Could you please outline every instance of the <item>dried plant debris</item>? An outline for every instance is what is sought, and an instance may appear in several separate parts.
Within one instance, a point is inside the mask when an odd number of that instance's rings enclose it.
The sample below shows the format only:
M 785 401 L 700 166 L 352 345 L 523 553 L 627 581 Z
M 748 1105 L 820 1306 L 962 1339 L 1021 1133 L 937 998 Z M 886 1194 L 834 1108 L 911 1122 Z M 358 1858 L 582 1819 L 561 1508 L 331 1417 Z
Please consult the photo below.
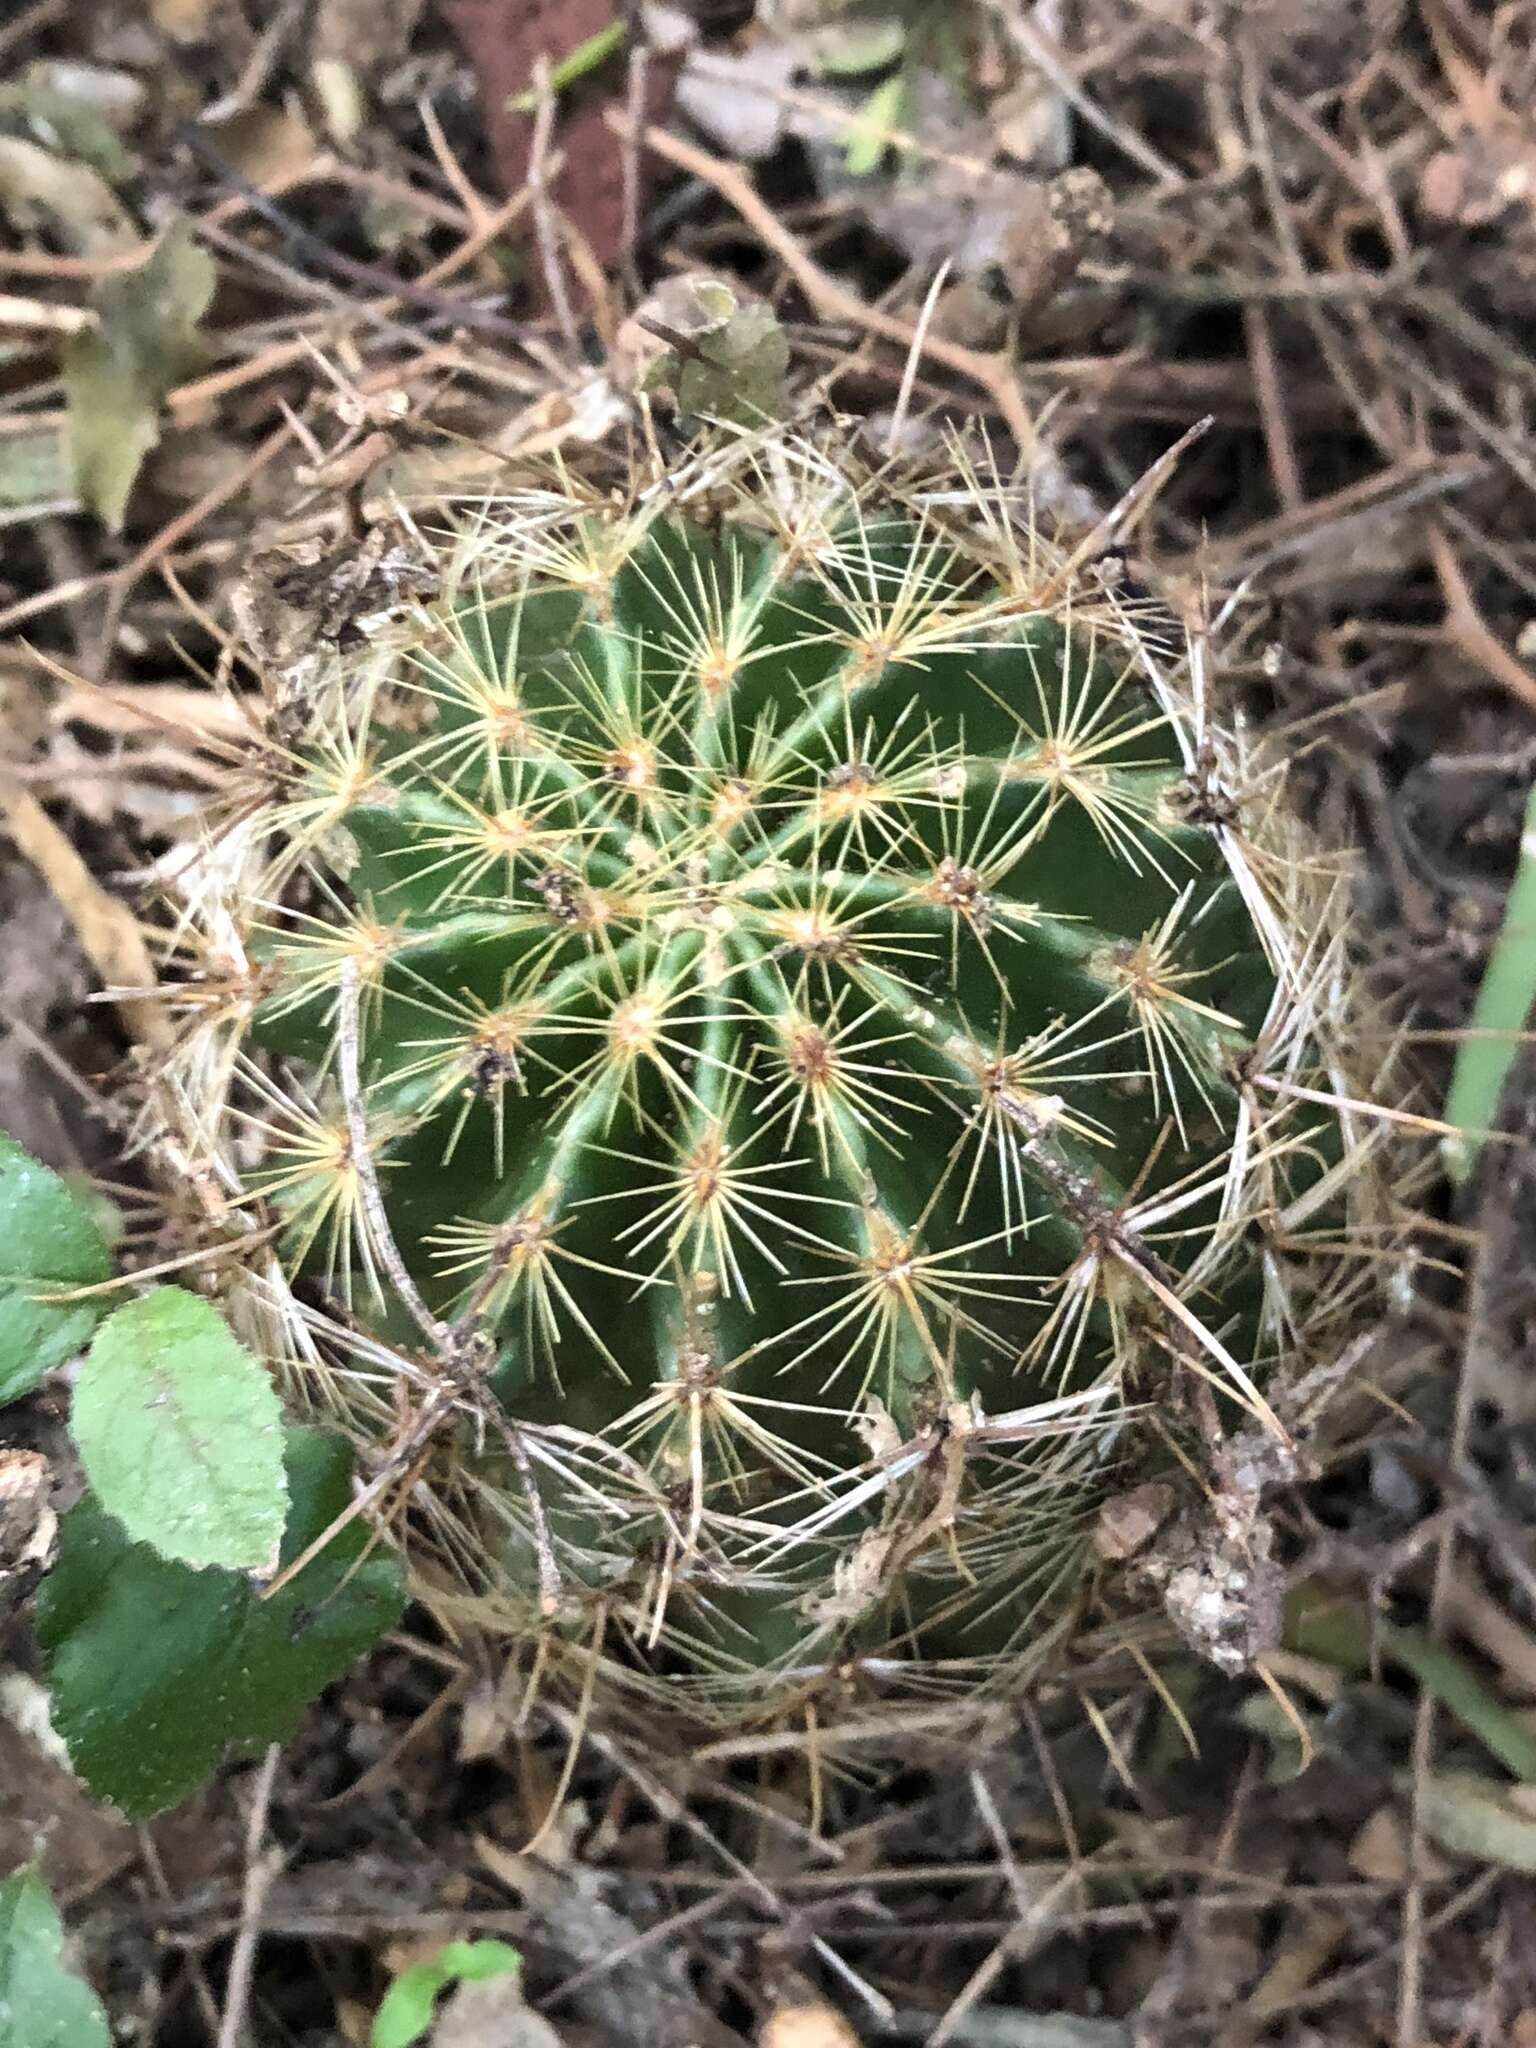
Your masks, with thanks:
M 77 940 L 68 914 L 33 866 L 13 854 L 0 858 L 0 1125 L 30 1153 L 59 1169 L 105 1166 L 109 1135 L 91 1116 L 85 1097 L 60 1083 L 47 1058 L 52 1051 L 87 1069 L 101 1070 L 111 1065 L 115 1050 L 101 1029 L 106 1020 L 85 1010 L 83 1000 L 91 981 L 91 968 Z
M 6 1617 L 25 1593 L 30 1591 L 53 1554 L 57 1531 L 57 1516 L 52 1507 L 53 1474 L 46 1456 L 30 1449 L 0 1449 L 0 1621 Z

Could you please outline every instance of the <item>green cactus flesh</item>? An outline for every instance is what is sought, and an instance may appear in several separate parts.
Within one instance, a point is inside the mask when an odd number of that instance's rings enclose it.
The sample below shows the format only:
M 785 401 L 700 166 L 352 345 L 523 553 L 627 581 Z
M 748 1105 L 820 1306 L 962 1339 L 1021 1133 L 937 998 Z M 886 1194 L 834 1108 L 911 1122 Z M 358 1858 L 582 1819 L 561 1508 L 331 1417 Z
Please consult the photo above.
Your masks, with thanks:
M 587 1638 L 598 1608 L 633 1663 L 760 1697 L 765 1673 L 810 1672 L 850 1653 L 959 1669 L 1023 1652 L 1078 1579 L 1092 1510 L 1148 1412 L 1168 1438 L 1196 1383 L 1263 1417 L 1276 1368 L 1311 1358 L 1361 1270 L 1328 1249 L 1368 1224 L 1371 1143 L 1336 1105 L 1349 1030 L 1332 928 L 1335 881 L 1275 838 L 1272 792 L 1258 791 L 1269 834 L 1243 835 L 1233 755 L 1208 732 L 1190 661 L 988 499 L 966 509 L 842 488 L 797 517 L 762 476 L 697 517 L 655 499 L 618 509 L 551 498 L 484 514 L 446 551 L 446 594 L 352 664 L 316 713 L 262 829 L 273 846 L 233 1126 L 264 1153 L 247 1189 L 285 1219 L 284 1259 L 298 1299 L 329 1306 L 368 1364 L 415 1353 L 359 1189 L 338 1050 L 352 1016 L 369 1148 L 402 1264 L 455 1339 L 481 1331 L 489 1389 L 512 1431 L 464 1428 L 439 1548 L 509 1615 Z

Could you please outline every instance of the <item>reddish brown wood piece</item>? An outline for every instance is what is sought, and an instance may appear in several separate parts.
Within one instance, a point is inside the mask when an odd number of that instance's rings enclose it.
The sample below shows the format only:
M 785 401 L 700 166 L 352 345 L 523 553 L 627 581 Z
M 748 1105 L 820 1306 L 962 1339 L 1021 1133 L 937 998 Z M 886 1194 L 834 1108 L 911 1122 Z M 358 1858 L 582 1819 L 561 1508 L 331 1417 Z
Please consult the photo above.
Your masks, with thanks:
M 553 67 L 614 20 L 615 0 L 437 0 L 439 11 L 461 43 L 475 72 L 491 151 L 502 184 L 509 193 L 519 190 L 527 175 L 534 116 L 511 110 L 508 103 L 531 88 L 540 55 Z M 600 265 L 609 270 L 624 252 L 624 147 L 605 124 L 604 113 L 625 102 L 624 68 L 617 63 L 609 67 L 616 82 L 605 92 L 596 79 L 576 86 L 556 125 L 555 140 L 565 162 L 551 193 L 557 205 L 587 241 Z M 645 121 L 663 118 L 671 99 L 676 62 L 654 55 L 646 67 Z M 655 170 L 642 159 L 640 203 Z

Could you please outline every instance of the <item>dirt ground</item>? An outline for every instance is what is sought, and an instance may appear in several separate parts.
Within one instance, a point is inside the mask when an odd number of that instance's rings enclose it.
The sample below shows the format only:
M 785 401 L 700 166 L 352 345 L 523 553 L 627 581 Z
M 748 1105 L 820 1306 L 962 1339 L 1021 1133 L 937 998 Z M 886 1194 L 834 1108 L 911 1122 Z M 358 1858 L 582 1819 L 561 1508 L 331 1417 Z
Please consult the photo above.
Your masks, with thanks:
M 624 50 L 588 64 L 612 9 L 594 0 L 10 0 L 0 40 L 0 1124 L 48 1162 L 135 1189 L 113 1094 L 143 1015 L 95 996 L 139 982 L 155 872 L 218 781 L 240 721 L 210 684 L 231 629 L 230 589 L 256 544 L 368 533 L 389 493 L 517 453 L 583 450 L 623 414 L 606 366 L 637 300 L 670 275 L 709 267 L 768 297 L 794 341 L 796 393 L 903 447 L 977 417 L 1002 458 L 1032 460 L 1043 501 L 1084 532 L 1168 449 L 1199 427 L 1109 565 L 1218 616 L 1226 670 L 1252 716 L 1284 727 L 1324 838 L 1359 847 L 1359 947 L 1411 1030 L 1427 1103 L 1440 1101 L 1514 873 L 1536 742 L 1536 7 L 1519 0 L 947 0 L 858 8 L 800 0 L 640 9 Z M 1294 1654 L 1268 1685 L 1193 1674 L 1175 1698 L 1129 1662 L 1085 1667 L 962 1746 L 934 1714 L 895 1746 L 783 1743 L 642 1762 L 588 1729 L 561 1814 L 529 1857 L 576 1730 L 557 1708 L 520 1718 L 486 1651 L 411 1624 L 319 1706 L 273 1774 L 234 1767 L 188 1806 L 137 1830 L 95 1810 L 25 1727 L 37 1669 L 22 1614 L 10 1616 L 0 1752 L 0 1871 L 34 1844 L 121 2039 L 169 2048 L 361 2044 L 390 1974 L 460 1934 L 500 1935 L 524 1954 L 523 1994 L 438 2023 L 438 2044 L 958 2042 L 980 2048 L 1536 2044 L 1536 1805 L 1504 1785 L 1465 1710 L 1465 1680 L 1518 1720 L 1536 1710 L 1536 1066 L 1522 1053 L 1473 1184 L 1426 1183 L 1420 1266 L 1376 1372 L 1377 1399 L 1313 1484 L 1276 1505 L 1284 1556 L 1431 1648 L 1348 1677 Z M 208 264 L 163 279 L 146 341 L 70 399 L 69 344 L 178 217 Z M 88 409 L 95 466 L 69 465 L 65 404 Z M 50 1445 L 59 1417 L 42 1399 L 14 1427 Z

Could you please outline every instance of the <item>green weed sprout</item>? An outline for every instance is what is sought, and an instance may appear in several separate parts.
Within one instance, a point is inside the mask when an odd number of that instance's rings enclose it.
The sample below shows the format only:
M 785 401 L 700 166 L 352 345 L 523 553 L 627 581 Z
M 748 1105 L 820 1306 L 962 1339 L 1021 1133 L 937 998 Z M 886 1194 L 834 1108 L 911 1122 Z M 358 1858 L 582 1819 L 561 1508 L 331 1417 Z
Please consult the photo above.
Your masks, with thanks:
M 1453 1127 L 1441 1144 L 1447 1172 L 1458 1184 L 1470 1180 L 1489 1132 L 1494 1128 L 1504 1088 L 1517 1057 L 1536 997 L 1536 792 L 1534 788 L 1527 800 L 1517 866 L 1504 913 L 1473 1008 L 1470 1029 L 1458 1047 L 1444 1112 L 1446 1124 Z
M 777 429 L 733 437 L 607 494 L 555 470 L 458 510 L 430 548 L 442 587 L 309 677 L 302 710 L 272 736 L 260 788 L 188 885 L 188 1024 L 172 1080 L 192 1149 L 237 1205 L 282 1226 L 245 1306 L 291 1365 L 292 1397 L 348 1427 L 372 1464 L 371 1511 L 404 1503 L 418 1588 L 441 1608 L 523 1639 L 542 1668 L 597 1671 L 723 1719 L 772 1711 L 841 1675 L 963 1689 L 1032 1671 L 1071 1624 L 1098 1506 L 1154 1458 L 1198 1469 L 1219 1429 L 1276 1429 L 1275 1390 L 1337 1353 L 1401 1251 L 1384 1102 L 1402 1090 L 1344 953 L 1345 878 L 1286 808 L 1281 764 L 1255 757 L 1197 638 L 1053 540 L 1027 494 L 965 464 L 913 484 L 860 473 L 847 454 Z

